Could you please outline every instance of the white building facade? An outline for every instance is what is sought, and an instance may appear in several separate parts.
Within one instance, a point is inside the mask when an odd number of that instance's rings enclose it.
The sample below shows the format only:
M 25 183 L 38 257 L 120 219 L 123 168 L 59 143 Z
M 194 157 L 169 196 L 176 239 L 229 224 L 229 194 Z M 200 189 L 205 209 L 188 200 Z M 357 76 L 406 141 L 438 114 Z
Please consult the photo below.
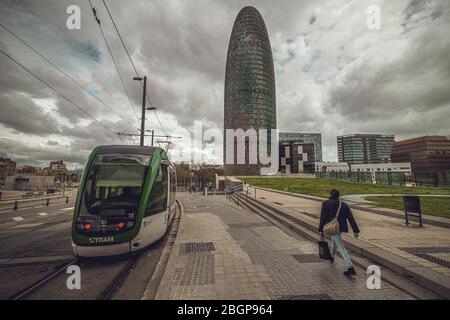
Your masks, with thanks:
M 315 162 L 315 172 L 347 172 L 349 171 L 349 167 L 347 163 L 343 162 Z
M 350 171 L 353 172 L 398 172 L 411 173 L 411 163 L 380 163 L 376 164 L 354 164 L 350 165 Z

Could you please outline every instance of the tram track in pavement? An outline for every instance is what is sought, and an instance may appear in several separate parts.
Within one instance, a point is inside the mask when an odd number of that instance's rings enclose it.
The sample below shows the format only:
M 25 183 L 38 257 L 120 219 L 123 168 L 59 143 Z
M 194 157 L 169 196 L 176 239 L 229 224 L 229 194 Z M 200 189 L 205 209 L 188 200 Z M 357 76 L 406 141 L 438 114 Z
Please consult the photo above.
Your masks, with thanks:
M 154 244 L 140 251 L 116 257 L 107 257 L 106 261 L 102 261 L 97 258 L 83 258 L 75 257 L 56 266 L 53 271 L 29 285 L 24 289 L 18 291 L 9 297 L 10 300 L 19 300 L 39 298 L 39 293 L 54 282 L 56 278 L 66 273 L 67 268 L 71 265 L 77 265 L 82 269 L 82 273 L 88 272 L 91 276 L 96 273 L 101 272 L 103 268 L 108 267 L 108 263 L 123 263 L 109 280 L 99 291 L 100 292 L 92 296 L 92 299 L 101 300 L 111 300 L 122 287 L 127 280 L 129 276 L 138 265 L 146 256 L 155 255 L 153 251 L 162 250 L 167 243 L 172 231 L 179 225 L 175 223 L 179 217 L 181 210 L 178 200 L 178 209 L 176 214 L 172 218 L 165 236 Z M 151 278 L 155 269 L 154 268 L 149 276 Z M 156 255 L 158 261 L 161 255 Z M 64 284 L 66 283 L 66 279 L 64 279 Z
M 46 285 L 60 274 L 66 270 L 69 266 L 74 264 L 78 262 L 79 258 L 75 258 L 70 261 L 59 265 L 56 270 L 45 276 L 32 284 L 28 287 L 18 292 L 11 296 L 9 300 L 22 300 L 33 294 Z

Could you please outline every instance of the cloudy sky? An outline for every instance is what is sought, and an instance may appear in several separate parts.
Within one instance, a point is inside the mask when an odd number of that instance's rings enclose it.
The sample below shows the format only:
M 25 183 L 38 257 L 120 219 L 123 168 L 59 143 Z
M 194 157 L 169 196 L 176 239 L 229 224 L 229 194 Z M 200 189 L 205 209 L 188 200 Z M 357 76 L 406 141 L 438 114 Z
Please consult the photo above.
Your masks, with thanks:
M 148 76 L 148 92 L 166 133 L 185 137 L 178 144 L 187 148 L 191 145 L 186 133 L 192 130 L 195 119 L 203 121 L 204 128 L 223 128 L 223 93 L 227 46 L 235 17 L 242 7 L 252 4 L 260 11 L 267 26 L 272 46 L 276 76 L 278 127 L 281 131 L 321 132 L 323 136 L 324 160 L 336 160 L 336 135 L 348 133 L 393 133 L 399 139 L 429 134 L 450 135 L 450 0 L 365 0 L 343 1 L 257 0 L 253 1 L 223 0 L 153 0 L 131 1 L 105 0 L 139 73 Z M 132 79 L 134 72 L 101 0 L 92 0 L 131 99 L 131 107 L 92 12 L 88 1 L 18 1 L 0 0 L 0 23 L 80 83 L 99 99 L 92 97 L 0 26 L 0 49 L 79 106 L 81 110 L 57 94 L 0 52 L 0 156 L 8 156 L 22 164 L 45 165 L 50 160 L 61 159 L 73 166 L 82 165 L 89 151 L 97 144 L 138 143 L 138 138 L 119 137 L 112 132 L 137 133 L 137 117 L 132 107 L 139 113 L 142 93 L 140 84 Z M 67 7 L 75 3 L 81 8 L 81 30 L 70 30 L 66 27 Z M 373 5 L 380 7 L 381 26 L 380 30 L 367 28 L 367 8 Z M 163 134 L 155 114 L 148 113 L 147 128 Z

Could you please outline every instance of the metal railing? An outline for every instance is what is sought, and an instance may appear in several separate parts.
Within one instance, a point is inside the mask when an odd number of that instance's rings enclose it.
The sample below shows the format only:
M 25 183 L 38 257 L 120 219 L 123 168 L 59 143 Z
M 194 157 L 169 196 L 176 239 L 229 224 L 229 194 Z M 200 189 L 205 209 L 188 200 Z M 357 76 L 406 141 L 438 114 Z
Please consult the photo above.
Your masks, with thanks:
M 319 172 L 315 174 L 317 178 L 326 179 L 333 181 L 337 181 L 374 184 L 388 186 L 399 186 L 414 185 L 420 187 L 450 188 L 450 172 L 416 172 L 411 174 L 402 172 L 376 172 L 372 175 L 370 172 Z
M 33 208 L 39 206 L 49 206 L 52 204 L 58 204 L 69 203 L 70 195 L 65 196 L 60 196 L 46 197 L 36 198 L 17 200 L 5 200 L 0 202 L 0 212 L 11 211 L 15 211 L 21 209 Z

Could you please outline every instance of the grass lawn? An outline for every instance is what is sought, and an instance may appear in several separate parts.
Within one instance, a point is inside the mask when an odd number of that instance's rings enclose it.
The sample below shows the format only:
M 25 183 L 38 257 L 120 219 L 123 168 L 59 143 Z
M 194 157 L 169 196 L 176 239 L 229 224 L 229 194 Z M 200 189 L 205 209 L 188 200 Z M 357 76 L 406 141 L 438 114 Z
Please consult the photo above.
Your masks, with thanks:
M 420 197 L 421 207 L 422 213 L 425 214 L 433 215 L 448 218 L 450 218 L 450 198 L 436 197 Z M 382 207 L 390 208 L 394 209 L 403 210 L 403 201 L 402 197 L 379 197 L 371 196 L 364 199 L 371 201 L 375 201 L 374 205 Z
M 291 178 L 249 177 L 240 179 L 251 185 L 284 191 L 286 187 L 287 191 L 302 194 L 324 197 L 328 197 L 329 190 L 335 188 L 339 190 L 341 195 L 358 194 L 433 194 L 439 195 L 440 194 L 450 195 L 450 189 L 420 188 L 379 186 L 371 184 L 361 184 L 337 181 L 332 181 L 324 179 L 304 178 Z M 433 214 L 450 218 L 450 198 L 421 198 L 423 204 L 422 208 L 424 214 Z M 390 208 L 399 209 L 403 209 L 401 197 L 376 197 L 378 205 Z

